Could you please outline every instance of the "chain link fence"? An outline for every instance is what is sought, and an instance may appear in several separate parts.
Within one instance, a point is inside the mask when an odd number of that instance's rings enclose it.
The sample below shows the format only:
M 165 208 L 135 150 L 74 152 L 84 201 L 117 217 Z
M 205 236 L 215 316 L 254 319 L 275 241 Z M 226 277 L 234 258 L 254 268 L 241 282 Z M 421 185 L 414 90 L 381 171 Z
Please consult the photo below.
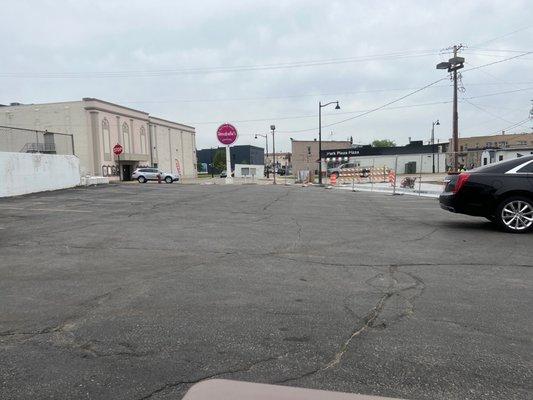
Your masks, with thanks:
M 70 155 L 75 155 L 74 140 L 72 134 L 61 133 L 2 126 L 0 126 L 0 151 L 8 152 L 36 153 Z
M 330 173 L 328 177 L 329 184 L 333 187 L 355 191 L 361 191 L 378 192 L 401 195 L 399 194 L 406 194 L 429 197 L 437 197 L 443 191 L 443 183 L 446 173 L 432 173 L 432 165 L 421 156 L 419 162 L 401 170 L 398 165 L 383 165 L 381 159 L 372 159 L 367 166 L 355 166 L 351 164 L 346 164 Z

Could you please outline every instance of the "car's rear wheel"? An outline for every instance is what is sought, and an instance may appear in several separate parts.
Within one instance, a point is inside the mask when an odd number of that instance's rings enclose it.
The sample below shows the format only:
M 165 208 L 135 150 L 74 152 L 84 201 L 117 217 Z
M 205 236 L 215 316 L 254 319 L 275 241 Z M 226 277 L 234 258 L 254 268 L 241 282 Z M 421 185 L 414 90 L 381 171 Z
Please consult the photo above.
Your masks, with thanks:
M 143 176 L 139 176 L 141 177 L 137 177 L 139 178 L 137 179 L 139 183 L 146 183 L 147 181 L 147 179 Z
M 173 183 L 173 178 L 169 176 L 168 175 L 165 179 L 165 181 L 168 185 L 169 184 Z
M 497 222 L 505 231 L 513 233 L 524 233 L 533 231 L 533 201 L 528 198 L 520 196 L 512 197 L 506 199 L 499 204 L 496 214 Z

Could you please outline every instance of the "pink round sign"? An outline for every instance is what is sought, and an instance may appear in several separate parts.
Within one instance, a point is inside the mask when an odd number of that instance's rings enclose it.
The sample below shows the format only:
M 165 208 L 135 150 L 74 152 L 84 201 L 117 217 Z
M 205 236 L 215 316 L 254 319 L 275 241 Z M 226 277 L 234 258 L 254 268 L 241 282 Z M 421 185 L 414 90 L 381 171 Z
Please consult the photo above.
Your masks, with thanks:
M 232 125 L 227 123 L 222 125 L 217 129 L 217 137 L 220 143 L 224 145 L 230 145 L 234 143 L 237 139 L 237 131 L 235 127 Z

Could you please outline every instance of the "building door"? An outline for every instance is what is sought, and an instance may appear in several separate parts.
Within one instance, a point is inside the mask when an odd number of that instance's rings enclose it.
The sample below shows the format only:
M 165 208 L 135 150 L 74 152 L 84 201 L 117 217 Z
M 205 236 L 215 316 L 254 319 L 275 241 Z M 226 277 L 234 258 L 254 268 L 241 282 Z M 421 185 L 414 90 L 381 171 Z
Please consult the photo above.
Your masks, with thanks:
M 132 171 L 131 169 L 131 165 L 127 164 L 123 164 L 122 167 L 122 180 L 125 181 L 130 181 L 131 179 L 131 175 Z

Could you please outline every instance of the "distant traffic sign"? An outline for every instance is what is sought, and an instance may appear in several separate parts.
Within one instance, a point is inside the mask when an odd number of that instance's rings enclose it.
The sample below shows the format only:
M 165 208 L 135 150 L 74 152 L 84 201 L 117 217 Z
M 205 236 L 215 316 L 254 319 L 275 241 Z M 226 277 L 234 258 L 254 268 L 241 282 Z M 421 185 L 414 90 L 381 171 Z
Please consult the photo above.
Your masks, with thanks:
M 227 123 L 222 125 L 217 129 L 217 137 L 220 143 L 227 146 L 232 144 L 237 140 L 237 136 L 238 136 L 236 128 L 232 125 Z
M 119 144 L 117 143 L 113 148 L 113 153 L 118 156 L 123 153 L 123 147 Z

